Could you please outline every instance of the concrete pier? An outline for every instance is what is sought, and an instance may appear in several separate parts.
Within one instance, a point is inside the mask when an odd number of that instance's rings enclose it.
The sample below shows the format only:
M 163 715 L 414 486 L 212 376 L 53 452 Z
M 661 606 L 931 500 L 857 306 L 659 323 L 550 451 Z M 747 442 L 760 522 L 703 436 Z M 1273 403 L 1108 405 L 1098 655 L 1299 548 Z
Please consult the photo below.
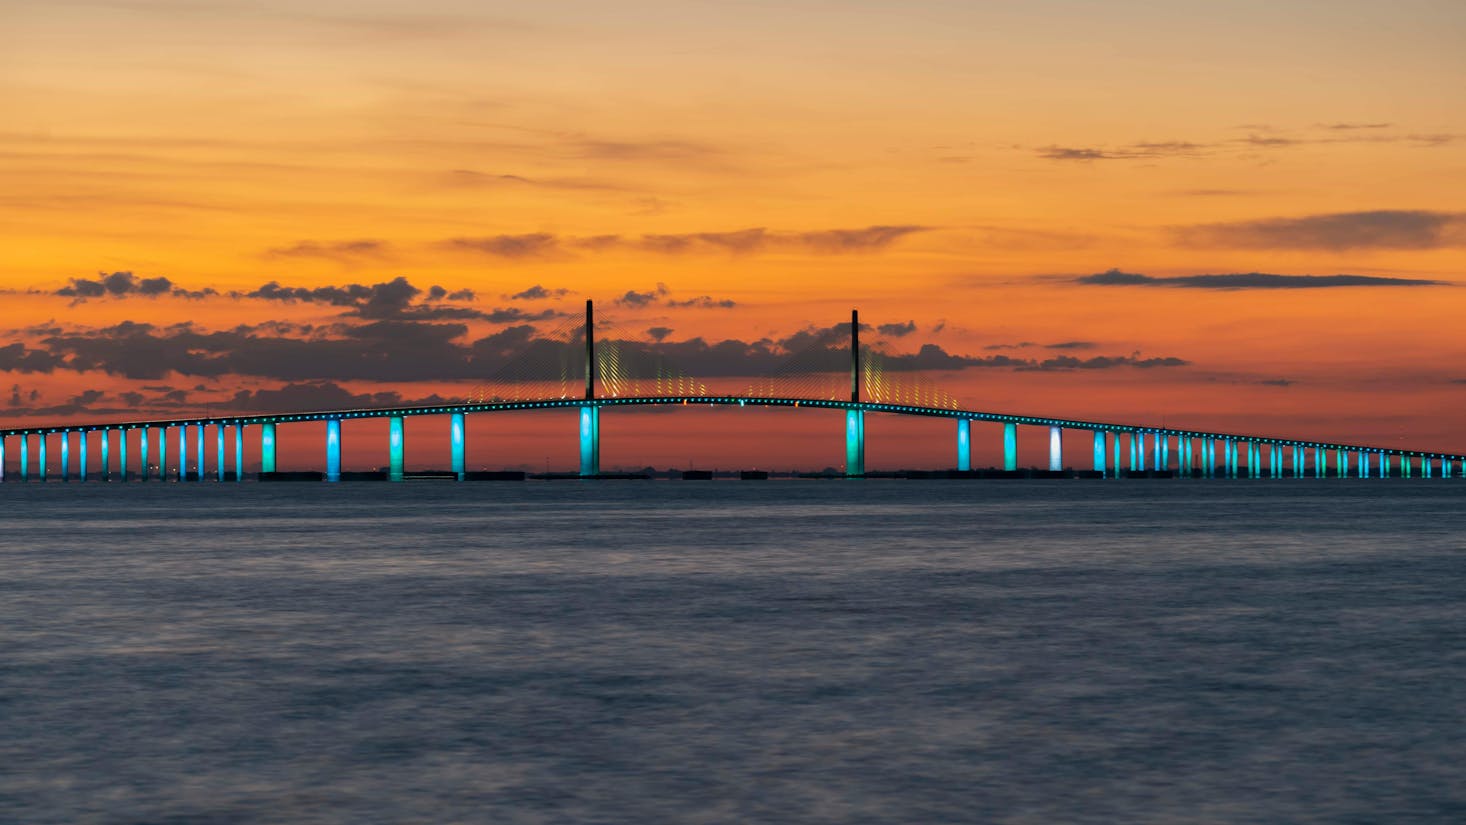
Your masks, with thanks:
M 404 420 L 402 416 L 392 416 L 389 420 L 389 465 L 388 476 L 390 481 L 401 482 L 404 476 Z
M 971 470 L 971 423 L 969 419 L 962 418 L 957 421 L 957 434 L 956 442 L 957 460 L 956 465 L 959 472 L 966 472 Z
M 341 420 L 335 418 L 326 420 L 326 481 L 331 482 L 339 482 L 341 478 Z
M 1003 424 L 1003 469 L 1010 472 L 1017 470 L 1017 425 L 1011 422 Z
M 276 472 L 276 425 L 272 423 L 263 423 L 261 427 L 261 472 L 268 473 Z
M 464 481 L 466 477 L 466 460 L 465 453 L 466 423 L 464 414 L 459 412 L 452 414 L 450 424 L 450 449 L 452 470 L 459 481 Z
M 1049 438 L 1049 471 L 1056 472 L 1063 469 L 1062 443 L 1062 429 L 1056 426 L 1050 427 Z

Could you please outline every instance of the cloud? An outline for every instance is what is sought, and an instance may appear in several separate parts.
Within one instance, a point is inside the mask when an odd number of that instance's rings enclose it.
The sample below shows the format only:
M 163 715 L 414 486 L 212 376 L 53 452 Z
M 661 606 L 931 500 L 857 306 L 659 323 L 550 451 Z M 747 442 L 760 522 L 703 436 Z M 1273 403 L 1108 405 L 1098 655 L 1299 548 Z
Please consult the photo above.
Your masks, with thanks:
M 309 240 L 299 241 L 290 246 L 267 249 L 264 256 L 272 258 L 318 258 L 344 262 L 365 258 L 378 259 L 388 257 L 390 250 L 389 245 L 384 241 L 372 239 L 351 240 L 326 242 Z
M 894 337 L 902 337 L 916 332 L 916 324 L 910 320 L 904 323 L 896 323 L 882 324 L 875 327 L 880 334 Z
M 438 285 L 427 290 L 425 302 L 418 299 L 425 291 L 400 276 L 390 281 L 368 284 L 355 283 L 317 287 L 288 287 L 272 281 L 250 291 L 230 293 L 230 297 L 271 301 L 312 303 L 347 308 L 345 315 L 376 320 L 388 319 L 426 321 L 465 320 L 481 320 L 497 323 L 526 320 L 541 320 L 559 315 L 553 310 L 530 314 L 516 308 L 496 309 L 485 312 L 474 308 L 443 305 L 437 301 L 467 301 L 475 299 L 474 291 L 465 289 L 451 292 Z
M 647 335 L 655 341 L 660 342 L 668 338 L 674 330 L 672 328 L 661 326 L 647 328 Z
M 382 391 L 370 393 L 353 393 L 330 380 L 309 382 L 289 383 L 277 389 L 241 390 L 234 395 L 228 405 L 231 409 L 243 412 L 284 412 L 329 409 L 345 409 L 401 406 L 407 404 L 436 404 L 453 403 L 454 400 L 434 394 L 424 398 L 405 399 L 401 393 L 394 391 Z
M 644 307 L 657 302 L 669 293 L 667 286 L 659 282 L 655 289 L 642 292 L 630 290 L 614 301 L 618 304 L 630 307 Z
M 537 284 L 517 293 L 505 296 L 509 300 L 541 300 L 562 297 L 569 294 L 570 290 L 562 288 L 550 289 Z
M 1411 287 L 1448 285 L 1443 281 L 1377 276 L 1348 275 L 1344 274 L 1318 276 L 1310 275 L 1286 275 L 1259 273 L 1208 274 L 1167 277 L 1157 277 L 1111 269 L 1106 272 L 1074 278 L 1074 282 L 1087 285 L 1176 287 L 1224 290 L 1251 289 L 1295 289 L 1349 287 Z
M 1375 210 L 1360 212 L 1321 214 L 1290 218 L 1272 218 L 1239 222 L 1208 224 L 1177 228 L 1176 233 L 1181 241 L 1190 245 L 1268 249 L 1322 249 L 1338 251 L 1369 248 L 1392 249 L 1428 249 L 1466 245 L 1466 214 L 1423 210 Z
M 1048 349 L 1071 350 L 1093 349 L 1097 346 L 1095 343 L 1087 341 L 1077 341 L 1068 341 L 1045 344 L 1044 347 Z
M 1294 385 L 1296 382 L 1289 379 L 1264 379 L 1254 382 L 1260 385 L 1269 386 L 1286 387 Z
M 1390 128 L 1393 124 L 1385 122 L 1373 123 L 1357 123 L 1339 122 L 1330 124 L 1320 124 L 1321 128 L 1338 131 L 1373 130 Z
M 1018 368 L 1022 371 L 1061 371 L 1107 369 L 1122 367 L 1130 367 L 1142 369 L 1179 367 L 1188 366 L 1191 362 L 1175 357 L 1161 357 L 1143 358 L 1137 353 L 1129 356 L 1098 356 L 1086 359 L 1069 356 L 1061 356 L 1040 361 Z
M 119 271 L 110 273 L 99 273 L 96 279 L 72 278 L 67 286 L 55 290 L 53 294 L 83 301 L 93 298 L 115 298 L 136 296 L 152 298 L 163 296 L 190 298 L 201 298 L 216 295 L 216 291 L 211 288 L 200 290 L 188 290 L 176 287 L 168 277 L 139 278 L 129 271 Z
M 759 227 L 728 231 L 646 234 L 635 236 L 609 235 L 585 236 L 562 236 L 546 233 L 449 238 L 439 244 L 445 248 L 514 260 L 566 258 L 576 253 L 597 253 L 623 250 L 663 255 L 714 253 L 741 255 L 778 251 L 823 254 L 849 254 L 879 251 L 910 235 L 930 231 L 932 227 L 913 225 L 874 225 L 860 228 L 802 231 L 777 231 Z
M 732 308 L 736 307 L 736 302 L 730 299 L 715 299 L 707 295 L 703 295 L 694 298 L 683 300 L 666 300 L 666 306 L 677 308 Z
M 468 251 L 500 258 L 515 259 L 545 258 L 563 255 L 559 240 L 556 236 L 548 233 L 529 233 L 527 234 L 504 234 L 488 236 L 451 238 L 443 242 L 444 247 L 461 251 Z
M 1183 141 L 1161 141 L 1157 142 L 1138 142 L 1114 149 L 1087 147 L 1071 147 L 1055 145 L 1040 148 L 1037 153 L 1040 158 L 1059 161 L 1139 160 L 1172 157 L 1198 157 L 1209 151 L 1209 145 Z

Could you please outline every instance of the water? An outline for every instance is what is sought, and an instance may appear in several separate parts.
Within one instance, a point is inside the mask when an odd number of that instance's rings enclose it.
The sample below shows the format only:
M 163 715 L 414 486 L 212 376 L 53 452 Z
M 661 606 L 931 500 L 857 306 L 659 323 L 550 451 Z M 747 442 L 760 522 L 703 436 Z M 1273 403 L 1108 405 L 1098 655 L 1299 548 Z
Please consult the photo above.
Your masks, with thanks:
M 275 485 L 3 485 L 0 498 L 0 821 L 22 823 L 1270 822 L 1463 822 L 1466 811 L 1466 481 L 1047 482 L 681 482 Z

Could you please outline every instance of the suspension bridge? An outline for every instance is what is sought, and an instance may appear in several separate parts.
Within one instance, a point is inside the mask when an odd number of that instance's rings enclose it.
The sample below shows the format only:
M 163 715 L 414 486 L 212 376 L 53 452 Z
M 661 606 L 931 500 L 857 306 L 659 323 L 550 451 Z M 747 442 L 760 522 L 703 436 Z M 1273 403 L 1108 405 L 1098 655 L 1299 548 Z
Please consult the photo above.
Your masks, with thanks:
M 259 479 L 285 476 L 277 471 L 277 427 L 323 425 L 324 473 L 293 475 L 342 480 L 342 423 L 362 419 L 388 418 L 386 479 L 406 479 L 404 419 L 415 416 L 449 416 L 450 476 L 461 481 L 486 474 L 469 473 L 464 457 L 467 416 L 533 410 L 578 410 L 579 478 L 603 478 L 600 462 L 600 418 L 621 407 L 684 406 L 792 408 L 844 412 L 844 476 L 864 478 L 867 414 L 945 418 L 954 422 L 954 466 L 933 474 L 949 477 L 972 476 L 1258 478 L 1350 477 L 1365 478 L 1466 478 L 1466 455 L 1388 447 L 964 409 L 923 376 L 882 368 L 883 353 L 861 346 L 859 312 L 851 311 L 848 347 L 819 346 L 792 355 L 775 376 L 756 380 L 739 394 L 716 394 L 650 347 L 639 347 L 615 336 L 598 347 L 594 306 L 587 300 L 584 321 L 531 340 L 538 356 L 510 361 L 461 403 L 248 415 L 228 415 L 0 429 L 0 481 L 113 480 L 239 481 L 245 479 L 245 432 L 257 429 Z M 972 423 L 1001 423 L 1003 465 L 991 473 L 972 468 Z M 1020 428 L 1039 430 L 1048 445 L 1048 469 L 1019 470 L 1017 452 Z M 1077 471 L 1065 462 L 1063 434 L 1066 430 L 1092 433 L 1092 453 Z M 8 473 L 11 452 L 18 453 L 17 473 Z M 92 466 L 92 441 L 100 464 Z M 569 389 L 583 380 L 583 394 Z

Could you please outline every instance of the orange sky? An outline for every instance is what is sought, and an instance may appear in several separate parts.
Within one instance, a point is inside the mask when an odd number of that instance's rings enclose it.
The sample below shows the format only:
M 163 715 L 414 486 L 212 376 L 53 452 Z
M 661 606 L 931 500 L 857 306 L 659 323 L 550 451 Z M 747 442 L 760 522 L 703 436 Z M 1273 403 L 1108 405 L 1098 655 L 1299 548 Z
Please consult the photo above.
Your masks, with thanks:
M 1083 2 L 582 2 L 131 0 L 0 2 L 0 284 L 8 310 L 0 348 L 5 422 L 80 421 L 305 402 L 334 393 L 462 397 L 484 376 L 442 365 L 477 341 L 546 311 L 574 314 L 587 296 L 629 334 L 662 327 L 667 343 L 772 340 L 846 320 L 853 305 L 871 325 L 915 323 L 913 331 L 882 336 L 889 352 L 911 354 L 928 344 L 973 363 L 1003 354 L 1022 362 L 924 373 L 968 408 L 1208 427 L 1466 452 L 1463 265 L 1466 261 L 1466 6 L 1452 0 L 1203 3 Z M 663 416 L 607 426 L 607 464 L 839 463 L 839 425 L 769 414 L 680 419 L 680 440 L 662 445 Z M 572 423 L 547 418 L 483 443 L 480 465 L 573 464 Z M 873 432 L 872 468 L 940 463 L 951 433 L 900 421 Z M 399 276 L 422 291 L 391 305 L 243 297 L 268 283 L 307 289 L 390 283 Z M 421 372 L 365 368 L 372 350 L 422 352 Z M 1363 276 L 1385 280 L 1193 279 L 1247 273 Z M 719 374 L 708 385 L 737 392 L 748 380 Z M 294 384 L 294 394 L 236 397 Z M 528 320 L 544 333 L 563 319 Z M 511 299 L 537 285 L 545 298 Z

